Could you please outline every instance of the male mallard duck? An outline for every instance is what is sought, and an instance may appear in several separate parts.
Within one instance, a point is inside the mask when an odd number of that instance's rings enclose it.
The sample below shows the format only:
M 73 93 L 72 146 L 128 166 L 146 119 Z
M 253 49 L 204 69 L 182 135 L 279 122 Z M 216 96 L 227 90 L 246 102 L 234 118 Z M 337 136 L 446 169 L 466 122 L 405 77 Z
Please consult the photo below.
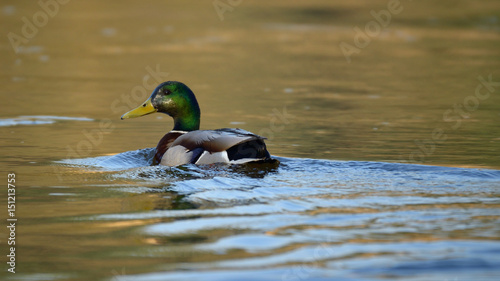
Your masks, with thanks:
M 134 118 L 157 112 L 166 113 L 174 119 L 174 128 L 160 140 L 156 148 L 155 160 L 162 165 L 174 166 L 192 163 L 197 164 L 230 163 L 238 164 L 256 161 L 263 161 L 271 159 L 264 142 L 264 138 L 244 130 L 227 128 L 215 130 L 199 130 L 200 122 L 200 109 L 193 93 L 184 83 L 173 81 L 169 81 L 160 84 L 143 104 L 121 116 L 121 119 Z

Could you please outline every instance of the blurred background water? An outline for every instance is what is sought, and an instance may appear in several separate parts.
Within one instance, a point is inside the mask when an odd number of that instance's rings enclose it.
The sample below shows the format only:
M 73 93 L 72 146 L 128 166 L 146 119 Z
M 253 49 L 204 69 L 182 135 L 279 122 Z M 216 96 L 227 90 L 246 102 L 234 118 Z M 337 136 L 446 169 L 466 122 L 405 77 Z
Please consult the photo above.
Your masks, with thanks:
M 1 271 L 2 280 L 333 280 L 387 279 L 428 280 L 497 280 L 500 275 L 499 212 L 500 162 L 500 5 L 498 1 L 223 1 L 46 1 L 45 10 L 38 3 L 3 0 L 0 4 L 1 55 L 0 167 L 6 178 L 9 171 L 17 174 L 17 274 Z M 202 129 L 238 127 L 266 136 L 269 151 L 281 161 L 280 166 L 210 167 L 190 166 L 171 168 L 150 166 L 153 146 L 173 126 L 170 117 L 158 114 L 120 122 L 120 115 L 141 103 L 160 81 L 177 80 L 186 83 L 196 94 L 202 110 Z M 381 15 L 394 8 L 386 27 L 365 30 L 366 25 L 376 26 L 373 14 Z M 347 58 L 340 44 L 349 44 L 351 53 Z M 6 261 L 7 245 L 2 241 L 0 251 Z M 1 241 L 9 235 L 3 226 Z M 6 190 L 1 199 L 7 209 Z M 3 210 L 0 217 L 5 222 L 7 210 Z

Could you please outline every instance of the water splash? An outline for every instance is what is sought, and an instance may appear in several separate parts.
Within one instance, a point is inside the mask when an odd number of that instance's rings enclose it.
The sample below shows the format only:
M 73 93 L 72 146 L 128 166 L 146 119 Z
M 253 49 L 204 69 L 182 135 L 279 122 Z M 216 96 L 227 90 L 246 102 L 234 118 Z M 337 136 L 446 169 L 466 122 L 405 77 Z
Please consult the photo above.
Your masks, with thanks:
M 171 253 L 176 253 L 173 263 L 168 271 L 144 274 L 120 276 L 120 280 L 228 280 L 248 274 L 251 280 L 329 280 L 333 278 L 349 280 L 383 280 L 387 277 L 417 280 L 448 278 L 462 268 L 467 275 L 477 270 L 485 280 L 498 274 L 500 245 L 496 240 L 500 231 L 498 220 L 498 207 L 500 203 L 500 171 L 378 162 L 320 160 L 276 157 L 281 163 L 274 166 L 244 165 L 240 166 L 218 165 L 203 166 L 187 165 L 176 167 L 151 166 L 154 150 L 150 148 L 110 156 L 62 161 L 67 165 L 74 165 L 95 170 L 114 171 L 113 178 L 138 181 L 137 192 L 149 192 L 141 183 L 158 187 L 157 192 L 172 199 L 171 205 L 159 205 L 152 210 L 103 214 L 83 218 L 95 221 L 149 221 L 134 232 L 162 246 L 131 251 L 130 256 L 149 258 L 171 258 Z M 188 246 L 178 246 L 179 241 L 189 241 Z

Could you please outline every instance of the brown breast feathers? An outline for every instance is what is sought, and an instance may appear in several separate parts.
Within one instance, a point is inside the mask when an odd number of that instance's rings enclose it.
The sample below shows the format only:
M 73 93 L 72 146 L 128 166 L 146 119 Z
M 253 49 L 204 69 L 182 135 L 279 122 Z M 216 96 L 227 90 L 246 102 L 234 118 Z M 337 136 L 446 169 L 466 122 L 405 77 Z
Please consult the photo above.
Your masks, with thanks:
M 160 163 L 161 159 L 164 154 L 175 140 L 180 136 L 184 134 L 184 132 L 170 132 L 166 134 L 165 134 L 161 140 L 159 142 L 156 148 L 155 161 L 156 163 Z

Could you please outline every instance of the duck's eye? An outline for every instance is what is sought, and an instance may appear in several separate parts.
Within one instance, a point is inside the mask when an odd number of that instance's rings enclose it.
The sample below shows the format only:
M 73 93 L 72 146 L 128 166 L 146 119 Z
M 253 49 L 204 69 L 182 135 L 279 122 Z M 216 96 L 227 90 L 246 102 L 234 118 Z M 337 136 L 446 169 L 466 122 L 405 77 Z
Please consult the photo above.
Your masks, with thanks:
M 170 95 L 171 93 L 171 91 L 167 89 L 165 89 L 164 92 L 165 95 Z

